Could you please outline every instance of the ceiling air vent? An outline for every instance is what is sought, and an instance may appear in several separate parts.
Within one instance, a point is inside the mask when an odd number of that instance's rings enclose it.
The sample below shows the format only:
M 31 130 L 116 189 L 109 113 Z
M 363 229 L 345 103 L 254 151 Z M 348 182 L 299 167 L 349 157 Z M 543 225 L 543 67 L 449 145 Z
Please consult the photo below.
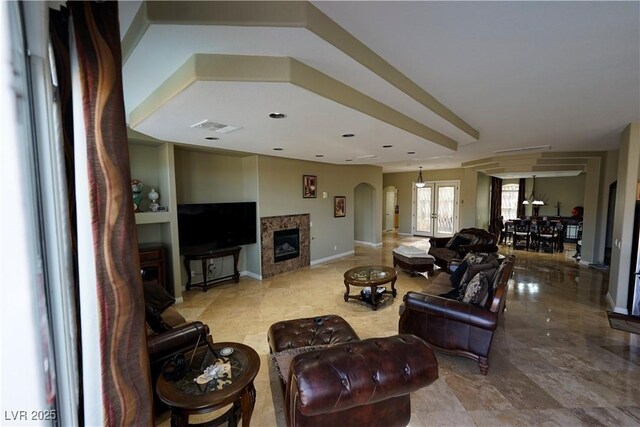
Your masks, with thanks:
M 528 151 L 533 150 L 550 149 L 550 145 L 541 145 L 539 146 L 533 146 L 518 148 L 505 149 L 499 150 L 495 150 L 494 153 L 498 153 L 517 152 Z
M 240 127 L 236 127 L 224 124 L 213 122 L 209 120 L 204 120 L 194 124 L 189 127 L 194 128 L 199 128 L 221 133 L 229 133 L 242 128 Z

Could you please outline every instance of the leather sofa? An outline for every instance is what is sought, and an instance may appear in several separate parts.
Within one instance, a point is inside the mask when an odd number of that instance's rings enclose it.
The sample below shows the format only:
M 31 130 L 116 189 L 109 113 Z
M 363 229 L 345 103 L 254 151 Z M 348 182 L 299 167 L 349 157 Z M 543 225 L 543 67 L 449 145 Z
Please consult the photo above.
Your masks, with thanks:
M 313 318 L 290 320 L 273 324 L 269 331 L 268 338 L 274 364 L 279 373 L 283 392 L 285 418 L 288 426 L 306 427 L 335 426 L 353 427 L 370 426 L 407 426 L 411 416 L 410 393 L 430 384 L 438 378 L 438 366 L 434 353 L 421 338 L 410 335 L 398 335 L 389 337 L 360 340 L 346 321 L 338 316 L 325 316 Z
M 454 259 L 460 259 L 470 252 L 498 252 L 497 239 L 495 235 L 483 229 L 475 228 L 465 228 L 456 233 L 451 237 L 438 238 L 434 237 L 430 238 L 430 247 L 428 254 L 435 258 L 435 264 L 444 269 L 447 270 L 450 262 Z
M 413 334 L 425 340 L 430 347 L 445 353 L 464 356 L 477 361 L 482 374 L 487 375 L 489 367 L 488 359 L 494 334 L 498 325 L 500 314 L 504 311 L 509 282 L 516 257 L 512 255 L 507 257 L 494 275 L 490 284 L 493 290 L 492 295 L 484 305 L 470 303 L 444 297 L 416 292 L 408 292 L 404 297 L 404 301 L 399 321 L 399 333 Z M 441 282 L 449 282 L 449 274 L 442 272 L 435 278 Z

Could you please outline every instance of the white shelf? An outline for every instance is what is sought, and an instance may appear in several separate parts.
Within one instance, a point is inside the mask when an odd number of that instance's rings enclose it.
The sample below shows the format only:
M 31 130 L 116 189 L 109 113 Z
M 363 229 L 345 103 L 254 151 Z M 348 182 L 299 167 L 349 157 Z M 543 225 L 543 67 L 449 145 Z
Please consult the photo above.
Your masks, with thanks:
M 136 224 L 140 225 L 143 224 L 149 224 L 168 223 L 172 220 L 169 212 L 142 212 L 140 213 L 135 213 Z
M 160 195 L 159 203 L 169 208 L 168 212 L 142 212 L 134 214 L 137 227 L 138 243 L 159 242 L 167 249 L 167 276 L 169 281 L 173 286 L 175 299 L 181 299 L 182 291 L 181 284 L 182 280 L 177 223 L 174 148 L 172 143 L 155 140 L 149 141 L 149 137 L 128 130 L 129 146 L 131 177 L 143 181 L 143 199 L 153 187 Z

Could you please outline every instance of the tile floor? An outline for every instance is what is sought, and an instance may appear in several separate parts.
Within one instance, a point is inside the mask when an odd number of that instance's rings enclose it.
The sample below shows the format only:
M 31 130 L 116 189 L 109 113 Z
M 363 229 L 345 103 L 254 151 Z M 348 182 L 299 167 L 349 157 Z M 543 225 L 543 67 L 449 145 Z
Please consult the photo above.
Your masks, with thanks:
M 578 266 L 571 256 L 571 251 L 559 254 L 540 254 L 517 250 L 516 263 L 507 301 L 507 308 L 493 342 L 488 376 L 481 376 L 476 363 L 468 359 L 436 353 L 439 364 L 439 379 L 432 385 L 413 394 L 411 426 L 586 425 L 640 426 L 640 336 L 611 329 L 607 321 L 605 297 L 609 273 Z M 401 243 L 418 243 L 416 238 L 385 234 L 382 248 L 356 246 L 355 255 L 259 281 L 242 276 L 239 284 L 225 284 L 207 291 L 193 290 L 184 294 L 184 302 L 176 307 L 187 319 L 204 321 L 210 326 L 214 340 L 242 342 L 254 348 L 261 356 L 261 369 L 255 381 L 257 400 L 251 424 L 258 427 L 284 426 L 281 397 L 269 360 L 266 332 L 274 321 L 332 313 L 344 317 L 362 338 L 397 334 L 398 311 L 403 295 L 409 290 L 429 292 L 431 281 L 420 275 L 413 277 L 402 271 L 398 271 L 398 299 L 388 298 L 377 311 L 355 300 L 343 301 L 343 273 L 352 266 L 375 263 L 392 265 L 392 249 Z M 157 418 L 160 425 L 169 425 L 168 415 L 164 413 Z M 501 247 L 501 253 L 511 253 L 510 247 Z

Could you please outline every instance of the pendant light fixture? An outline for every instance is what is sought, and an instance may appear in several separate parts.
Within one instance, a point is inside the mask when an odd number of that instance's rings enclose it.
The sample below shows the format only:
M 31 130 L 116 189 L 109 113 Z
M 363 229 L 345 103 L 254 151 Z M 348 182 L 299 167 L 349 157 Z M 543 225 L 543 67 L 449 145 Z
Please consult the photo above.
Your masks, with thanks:
M 531 205 L 538 206 L 538 207 L 544 205 L 544 201 L 535 194 L 535 175 L 532 176 L 533 180 L 533 184 L 532 191 L 528 199 L 526 197 L 525 200 L 521 203 L 524 205 L 533 204 Z
M 422 176 L 422 168 L 420 165 L 419 170 L 419 175 L 417 180 L 415 184 L 415 186 L 419 188 L 423 188 L 425 185 L 425 183 Z

